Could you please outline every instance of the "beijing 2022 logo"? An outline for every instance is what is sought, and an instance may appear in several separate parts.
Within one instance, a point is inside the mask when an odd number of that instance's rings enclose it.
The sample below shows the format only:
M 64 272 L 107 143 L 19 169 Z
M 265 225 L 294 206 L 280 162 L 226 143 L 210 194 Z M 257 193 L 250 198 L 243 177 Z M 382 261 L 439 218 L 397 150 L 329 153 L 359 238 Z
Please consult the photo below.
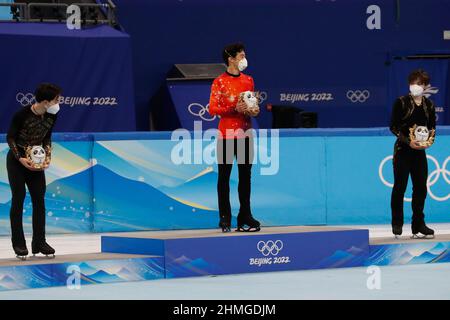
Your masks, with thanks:
M 286 256 L 279 256 L 283 249 L 284 249 L 284 245 L 283 241 L 279 240 L 270 240 L 264 241 L 262 240 L 257 242 L 256 247 L 257 251 L 264 257 L 250 258 L 249 264 L 255 266 L 261 267 L 262 265 L 283 264 L 287 264 L 291 262 L 290 257 Z

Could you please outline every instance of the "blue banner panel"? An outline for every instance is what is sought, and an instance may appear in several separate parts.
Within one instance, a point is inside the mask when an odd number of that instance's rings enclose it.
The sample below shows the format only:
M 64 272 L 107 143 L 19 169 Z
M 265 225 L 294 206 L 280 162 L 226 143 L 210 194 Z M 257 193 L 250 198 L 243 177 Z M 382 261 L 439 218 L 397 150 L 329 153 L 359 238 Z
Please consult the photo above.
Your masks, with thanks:
M 380 105 L 383 105 L 386 98 L 385 89 L 381 87 L 362 86 L 349 86 L 345 87 L 329 87 L 323 88 L 319 87 L 299 88 L 270 88 L 264 89 L 256 88 L 260 98 L 260 113 L 257 118 L 252 118 L 254 128 L 272 128 L 272 115 L 267 109 L 267 104 L 290 106 L 295 106 L 305 111 L 318 113 L 318 127 L 337 127 L 358 126 L 363 127 L 368 126 L 375 121 L 381 123 L 388 123 L 388 119 L 385 113 L 380 111 Z M 215 116 L 210 116 L 208 112 L 211 82 L 184 81 L 180 82 L 170 82 L 168 86 L 174 107 L 182 127 L 194 131 L 194 121 L 201 121 L 203 130 L 211 128 L 217 128 L 219 118 Z M 355 117 L 359 112 L 363 112 L 367 115 L 363 117 Z
M 211 85 L 211 81 L 185 81 L 181 82 L 168 82 L 168 88 L 178 117 L 182 127 L 189 130 L 194 130 L 194 121 L 202 121 L 202 128 L 205 130 L 212 128 L 217 128 L 219 120 L 219 117 L 210 115 L 208 111 L 209 109 L 209 102 Z
M 300 87 L 270 88 L 262 91 L 264 110 L 267 103 L 275 105 L 294 106 L 308 112 L 316 112 L 318 115 L 318 127 L 327 127 L 331 128 L 348 127 L 369 127 L 374 123 L 387 123 L 387 118 L 384 112 L 380 112 L 380 106 L 383 106 L 386 100 L 386 90 L 382 87 L 353 84 L 355 85 L 322 87 Z M 271 127 L 271 115 L 265 109 L 262 114 L 256 118 L 262 127 L 267 128 Z
M 0 42 L 2 46 L 0 53 L 0 86 L 2 90 L 0 97 L 0 132 L 7 132 L 13 114 L 24 106 L 35 102 L 34 91 L 40 82 L 50 82 L 59 85 L 63 91 L 59 102 L 61 107 L 55 127 L 55 131 L 76 132 L 119 131 L 131 131 L 136 129 L 135 123 L 134 94 L 131 65 L 131 46 L 129 36 L 108 26 L 102 26 L 78 30 L 68 30 L 65 24 L 28 23 L 1 23 L 0 28 Z

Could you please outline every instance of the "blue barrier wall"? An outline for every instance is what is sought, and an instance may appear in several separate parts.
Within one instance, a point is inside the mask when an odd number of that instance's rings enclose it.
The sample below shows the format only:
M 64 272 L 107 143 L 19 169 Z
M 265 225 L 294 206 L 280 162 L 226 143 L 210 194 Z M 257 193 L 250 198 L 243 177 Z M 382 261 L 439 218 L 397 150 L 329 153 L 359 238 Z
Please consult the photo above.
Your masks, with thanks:
M 52 164 L 47 173 L 47 192 L 46 196 L 48 231 L 55 233 L 100 232 L 163 229 L 214 228 L 217 224 L 217 166 L 208 162 L 207 152 L 215 143 L 196 135 L 192 141 L 171 139 L 171 132 L 135 133 L 54 134 L 54 154 Z M 252 194 L 253 214 L 267 226 L 286 225 L 364 224 L 390 223 L 390 196 L 393 179 L 391 158 L 395 139 L 386 128 L 368 129 L 339 129 L 281 130 L 279 140 L 274 140 L 274 135 L 264 138 L 261 129 L 255 142 L 257 157 L 253 167 Z M 428 222 L 450 222 L 450 203 L 449 164 L 450 127 L 438 127 L 438 134 L 435 144 L 428 150 L 429 162 L 428 197 L 425 210 Z M 0 150 L 0 234 L 9 234 L 10 193 L 5 165 L 8 146 L 2 141 Z M 174 157 L 182 144 L 191 153 L 188 158 L 198 163 L 188 164 L 175 164 Z M 231 194 L 233 214 L 237 214 L 238 207 L 237 188 L 237 171 L 235 167 L 231 179 Z M 28 196 L 25 201 L 24 221 L 29 232 L 31 223 L 31 202 Z M 405 202 L 406 223 L 410 218 L 410 202 Z M 201 145 L 200 152 L 193 149 L 195 144 Z M 406 196 L 411 195 L 411 185 Z
M 12 17 L 10 7 L 6 7 L 0 6 L 0 20 L 5 19 L 5 20 L 13 18 Z M 2 3 L 11 3 L 14 1 L 12 0 L 2 0 Z

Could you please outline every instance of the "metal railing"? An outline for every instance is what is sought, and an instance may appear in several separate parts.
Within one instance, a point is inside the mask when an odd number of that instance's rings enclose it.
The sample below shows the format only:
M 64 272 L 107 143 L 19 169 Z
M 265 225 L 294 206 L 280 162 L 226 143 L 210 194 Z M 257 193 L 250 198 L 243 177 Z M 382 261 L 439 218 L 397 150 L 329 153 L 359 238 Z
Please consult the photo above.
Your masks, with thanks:
M 70 4 L 62 3 L 0 3 L 0 7 L 11 7 L 11 19 L 0 19 L 0 22 L 66 22 L 68 17 L 73 13 L 67 13 L 67 9 Z M 81 25 L 92 24 L 108 24 L 112 26 L 117 26 L 118 24 L 116 17 L 116 5 L 110 0 L 105 3 L 72 3 L 71 5 L 79 6 L 81 15 L 80 20 Z M 52 9 L 52 18 L 44 17 L 42 11 L 48 9 Z

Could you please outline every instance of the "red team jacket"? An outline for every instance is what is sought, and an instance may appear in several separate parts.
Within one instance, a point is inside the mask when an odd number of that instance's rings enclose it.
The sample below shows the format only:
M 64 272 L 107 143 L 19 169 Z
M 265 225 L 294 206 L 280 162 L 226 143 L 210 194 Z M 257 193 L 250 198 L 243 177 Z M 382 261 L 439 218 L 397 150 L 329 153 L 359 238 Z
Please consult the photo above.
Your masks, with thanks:
M 250 117 L 240 113 L 235 110 L 240 93 L 247 91 L 254 91 L 254 82 L 252 77 L 241 73 L 238 77 L 225 72 L 214 80 L 212 85 L 209 106 L 209 113 L 214 116 L 215 115 L 220 116 L 219 130 L 223 136 L 218 138 L 232 139 L 245 137 L 238 132 L 234 131 L 241 128 L 244 132 L 252 127 Z M 232 129 L 232 132 L 227 132 L 227 129 Z

